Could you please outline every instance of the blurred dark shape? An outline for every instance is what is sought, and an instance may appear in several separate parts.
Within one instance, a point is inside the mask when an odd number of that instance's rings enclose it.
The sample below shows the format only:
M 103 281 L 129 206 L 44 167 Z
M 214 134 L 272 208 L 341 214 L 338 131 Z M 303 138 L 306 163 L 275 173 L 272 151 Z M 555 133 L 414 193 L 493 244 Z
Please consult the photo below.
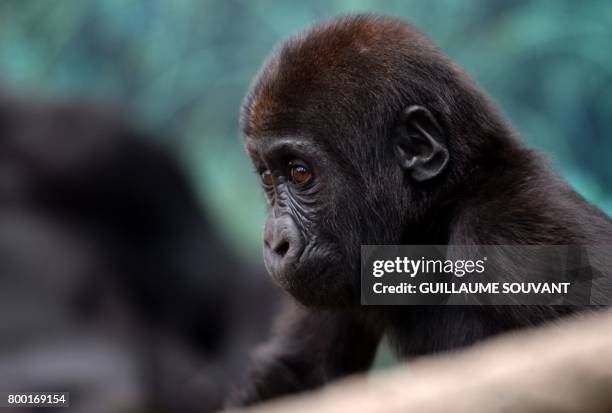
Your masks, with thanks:
M 90 412 L 153 411 L 204 412 L 216 409 L 242 371 L 249 348 L 264 338 L 279 297 L 258 268 L 250 271 L 213 232 L 175 158 L 149 136 L 137 130 L 111 110 L 83 102 L 60 104 L 0 94 L 0 313 L 0 389 L 8 391 L 71 391 L 72 411 Z

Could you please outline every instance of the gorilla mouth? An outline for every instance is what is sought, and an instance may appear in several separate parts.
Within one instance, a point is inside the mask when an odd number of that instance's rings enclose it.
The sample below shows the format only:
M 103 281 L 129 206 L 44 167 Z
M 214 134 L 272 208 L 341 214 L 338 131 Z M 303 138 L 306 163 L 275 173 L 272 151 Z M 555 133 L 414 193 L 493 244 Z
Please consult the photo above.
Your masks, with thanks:
M 319 305 L 330 306 L 341 305 L 351 300 L 353 296 L 351 285 L 348 281 L 353 278 L 346 274 L 347 268 L 343 267 L 337 254 L 332 254 L 330 249 L 322 250 L 321 246 L 310 247 L 306 246 L 300 256 L 290 262 L 285 263 L 281 267 L 267 266 L 270 275 L 274 282 L 303 304 L 307 306 L 314 306 Z M 334 297 L 333 302 L 328 301 L 330 297 Z M 335 292 L 330 295 L 331 291 Z

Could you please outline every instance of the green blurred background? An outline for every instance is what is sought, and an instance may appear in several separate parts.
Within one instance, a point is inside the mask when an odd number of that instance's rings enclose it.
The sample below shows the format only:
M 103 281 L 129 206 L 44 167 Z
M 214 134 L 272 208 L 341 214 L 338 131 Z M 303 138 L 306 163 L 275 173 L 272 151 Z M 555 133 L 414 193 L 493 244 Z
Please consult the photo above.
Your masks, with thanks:
M 564 0 L 533 1 L 447 0 L 378 1 L 372 0 L 261 1 L 163 0 L 46 0 L 42 1 L 4 0 L 0 2 L 0 87 L 47 96 L 67 97 L 84 96 L 122 105 L 131 115 L 176 150 L 192 178 L 205 207 L 215 218 L 219 231 L 246 257 L 259 261 L 259 242 L 265 209 L 257 180 L 241 148 L 237 127 L 239 105 L 251 79 L 269 50 L 285 36 L 322 18 L 355 11 L 374 11 L 410 19 L 455 59 L 490 93 L 524 137 L 551 157 L 557 170 L 589 199 L 612 214 L 612 141 L 609 130 L 612 107 L 612 4 L 607 0 L 582 1 Z

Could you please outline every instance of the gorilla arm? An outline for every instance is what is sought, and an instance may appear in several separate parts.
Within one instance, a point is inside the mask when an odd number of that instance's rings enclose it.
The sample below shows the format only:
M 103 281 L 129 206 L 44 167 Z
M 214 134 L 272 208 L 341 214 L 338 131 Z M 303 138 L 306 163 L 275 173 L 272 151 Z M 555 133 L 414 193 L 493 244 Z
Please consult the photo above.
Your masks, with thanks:
M 306 390 L 312 390 L 340 377 L 367 370 L 372 363 L 383 332 L 383 325 L 375 320 L 374 314 L 366 314 L 362 311 L 350 310 L 327 310 L 306 308 L 292 300 L 287 300 L 287 308 L 277 320 L 273 337 L 253 352 L 251 365 L 245 387 L 232 400 L 232 405 L 249 405 L 265 400 Z

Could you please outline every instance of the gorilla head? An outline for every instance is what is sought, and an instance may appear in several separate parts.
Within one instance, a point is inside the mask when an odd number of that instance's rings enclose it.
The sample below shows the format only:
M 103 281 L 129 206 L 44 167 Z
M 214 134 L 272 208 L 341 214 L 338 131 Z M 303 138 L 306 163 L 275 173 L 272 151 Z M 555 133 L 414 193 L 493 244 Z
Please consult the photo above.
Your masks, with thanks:
M 496 136 L 513 136 L 511 132 L 489 104 L 485 96 L 456 65 L 440 53 L 432 43 L 406 23 L 390 18 L 360 15 L 334 20 L 317 26 L 288 40 L 268 58 L 246 98 L 242 110 L 242 131 L 246 148 L 260 174 L 270 211 L 264 234 L 264 254 L 267 267 L 275 280 L 302 302 L 312 304 L 350 303 L 358 299 L 360 244 L 405 244 L 416 238 L 421 244 L 429 240 L 444 243 L 448 241 L 431 226 L 432 219 L 457 192 L 481 153 L 487 152 L 489 162 L 497 156 Z

